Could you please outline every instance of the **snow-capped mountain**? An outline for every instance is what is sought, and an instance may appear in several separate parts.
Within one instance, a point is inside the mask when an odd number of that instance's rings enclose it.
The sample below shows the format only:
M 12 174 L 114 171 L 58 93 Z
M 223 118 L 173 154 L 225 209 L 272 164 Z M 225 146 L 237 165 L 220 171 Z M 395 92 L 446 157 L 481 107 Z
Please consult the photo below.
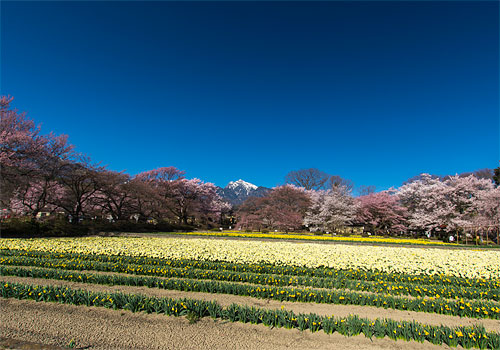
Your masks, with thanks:
M 218 188 L 217 191 L 220 196 L 234 206 L 236 206 L 244 202 L 247 198 L 252 197 L 262 197 L 266 195 L 269 189 L 264 187 L 254 185 L 241 179 L 236 181 L 232 181 L 224 188 Z
M 229 189 L 233 191 L 238 194 L 245 194 L 247 195 L 258 188 L 259 187 L 255 185 L 240 179 L 238 180 L 229 182 L 225 189 Z

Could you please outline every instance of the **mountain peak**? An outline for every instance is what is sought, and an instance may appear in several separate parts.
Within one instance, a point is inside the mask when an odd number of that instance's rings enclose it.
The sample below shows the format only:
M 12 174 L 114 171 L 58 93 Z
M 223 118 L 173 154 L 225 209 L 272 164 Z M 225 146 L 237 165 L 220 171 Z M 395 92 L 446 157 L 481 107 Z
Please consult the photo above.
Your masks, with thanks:
M 245 201 L 248 197 L 264 197 L 268 192 L 270 190 L 264 187 L 260 187 L 240 179 L 238 180 L 229 182 L 225 188 L 218 188 L 218 194 L 225 200 L 233 205 L 238 205 Z
M 236 181 L 231 181 L 226 187 L 226 188 L 231 189 L 241 188 L 249 192 L 252 190 L 256 190 L 258 187 L 255 185 L 245 181 L 241 179 L 240 179 Z

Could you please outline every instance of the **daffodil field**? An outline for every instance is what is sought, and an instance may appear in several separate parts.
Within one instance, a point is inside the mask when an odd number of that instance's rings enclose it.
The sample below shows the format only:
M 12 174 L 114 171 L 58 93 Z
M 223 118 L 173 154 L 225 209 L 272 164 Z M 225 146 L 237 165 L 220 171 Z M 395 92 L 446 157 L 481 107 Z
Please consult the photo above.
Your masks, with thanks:
M 458 277 L 478 279 L 498 279 L 500 275 L 500 251 L 495 250 L 449 249 L 427 249 L 407 247 L 378 246 L 324 245 L 308 243 L 273 242 L 226 240 L 168 238 L 88 237 L 90 238 L 30 239 L 23 240 L 13 239 L 1 239 L 0 249 L 14 249 L 60 253 L 102 254 L 107 255 L 127 255 L 137 257 L 146 257 L 176 260 L 181 259 L 207 261 L 220 261 L 247 264 L 269 264 L 281 266 L 316 268 L 320 267 L 415 275 L 446 275 Z
M 53 239 L 0 239 L 0 275 L 4 276 L 0 288 L 2 298 L 14 298 L 131 310 L 178 316 L 194 313 L 199 317 L 210 317 L 240 322 L 260 323 L 269 326 L 339 333 L 348 336 L 363 334 L 368 337 L 385 337 L 467 347 L 500 348 L 500 251 L 492 250 L 452 249 L 381 246 L 362 246 L 287 242 L 279 241 L 267 242 L 217 239 L 177 238 L 86 237 Z M 215 302 L 202 301 L 188 296 L 190 292 L 233 295 L 284 302 L 306 303 L 367 307 L 415 312 L 416 318 L 411 322 L 388 319 L 367 319 L 354 315 L 347 317 L 324 316 L 316 314 L 298 314 L 286 309 L 265 309 L 236 304 L 224 307 Z M 135 286 L 182 291 L 187 298 L 180 300 L 114 292 L 101 293 L 50 285 L 53 280 L 84 284 Z M 417 317 L 427 313 L 479 320 L 495 320 L 499 329 L 487 330 L 480 325 L 469 327 L 436 326 L 420 322 Z M 6 281 L 9 275 L 30 279 L 45 279 L 48 284 L 15 283 Z
M 226 230 L 219 232 L 215 231 L 205 232 L 195 231 L 197 232 L 169 232 L 168 235 L 193 236 L 218 237 L 232 237 L 245 238 L 268 239 L 279 239 L 294 240 L 332 242 L 342 242 L 365 243 L 371 244 L 375 243 L 380 244 L 416 245 L 439 246 L 450 246 L 450 243 L 446 243 L 439 241 L 426 239 L 402 238 L 391 238 L 380 236 L 363 237 L 358 235 L 343 236 L 317 235 L 313 233 L 283 232 L 262 233 L 252 232 L 247 232 L 232 230 Z

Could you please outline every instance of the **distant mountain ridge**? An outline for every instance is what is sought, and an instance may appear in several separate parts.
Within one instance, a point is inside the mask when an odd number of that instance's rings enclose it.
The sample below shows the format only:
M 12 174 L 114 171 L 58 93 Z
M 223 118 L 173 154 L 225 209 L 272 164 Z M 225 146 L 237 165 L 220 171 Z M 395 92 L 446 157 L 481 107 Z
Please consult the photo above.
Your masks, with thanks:
M 234 206 L 236 206 L 244 202 L 247 198 L 252 197 L 262 197 L 266 195 L 271 189 L 264 187 L 255 185 L 240 179 L 236 181 L 231 181 L 225 188 L 217 187 L 217 193 L 225 200 L 230 203 Z

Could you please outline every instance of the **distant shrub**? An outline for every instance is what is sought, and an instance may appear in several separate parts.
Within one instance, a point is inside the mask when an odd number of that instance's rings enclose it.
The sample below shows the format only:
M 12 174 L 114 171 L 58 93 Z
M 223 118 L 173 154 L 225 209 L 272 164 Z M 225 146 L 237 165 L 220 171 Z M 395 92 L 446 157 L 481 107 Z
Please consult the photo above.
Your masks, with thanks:
M 83 224 L 73 224 L 67 221 L 63 218 L 59 218 L 52 221 L 48 221 L 44 223 L 48 226 L 48 230 L 45 232 L 44 236 L 82 236 L 87 235 L 92 232 L 88 225 Z
M 0 224 L 1 237 L 24 237 L 22 238 L 37 237 L 84 236 L 91 234 L 128 232 L 133 233 L 187 231 L 194 231 L 194 226 L 174 224 L 164 221 L 159 221 L 157 224 L 131 221 L 126 220 L 113 222 L 106 220 L 85 220 L 78 224 L 73 224 L 69 222 L 63 217 L 54 217 L 39 221 L 28 218 L 14 218 L 2 221 Z
M 55 218 L 51 220 L 41 221 L 34 220 L 30 218 L 13 218 L 1 222 L 1 233 L 2 237 L 33 237 L 56 236 L 79 236 L 88 234 L 89 228 L 83 225 L 75 225 L 68 222 L 63 218 Z
M 0 231 L 2 237 L 25 237 L 36 236 L 40 235 L 41 228 L 38 222 L 32 220 L 27 218 L 13 218 L 11 219 L 3 220 L 0 225 Z

